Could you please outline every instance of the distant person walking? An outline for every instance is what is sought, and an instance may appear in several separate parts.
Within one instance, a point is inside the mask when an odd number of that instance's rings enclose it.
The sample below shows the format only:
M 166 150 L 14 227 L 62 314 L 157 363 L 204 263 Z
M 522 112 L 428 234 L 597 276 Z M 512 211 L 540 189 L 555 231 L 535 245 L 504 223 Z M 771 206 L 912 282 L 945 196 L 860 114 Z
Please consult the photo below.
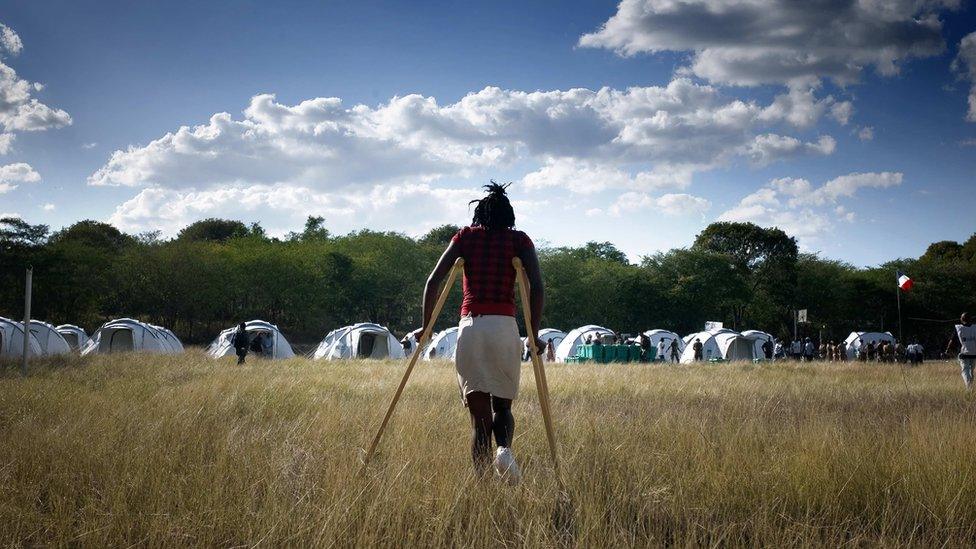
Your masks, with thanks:
M 677 338 L 676 338 L 671 341 L 669 346 L 670 354 L 670 361 L 674 363 L 680 362 L 680 355 L 679 346 Z
M 648 362 L 650 357 L 649 356 L 651 345 L 650 338 L 644 333 L 640 333 L 638 337 L 638 343 L 640 350 L 640 362 Z
M 662 361 L 662 362 L 667 360 L 666 353 L 666 344 L 664 339 L 662 338 L 658 343 L 656 347 L 656 358 L 655 356 L 656 361 Z
M 804 346 L 804 358 L 806 362 L 811 362 L 815 359 L 816 348 L 810 337 L 807 337 Z
M 555 347 L 554 343 L 553 338 L 548 338 L 546 345 L 546 360 L 549 362 L 555 362 Z
M 238 359 L 237 364 L 241 365 L 245 363 L 245 359 L 248 352 L 249 342 L 245 323 L 241 322 L 234 333 L 231 341 Z
M 521 474 L 512 451 L 515 423 L 511 408 L 518 393 L 521 370 L 520 357 L 522 346 L 516 322 L 515 290 L 516 274 L 512 261 L 516 256 L 521 259 L 530 283 L 530 304 L 532 325 L 527 327 L 527 337 L 534 338 L 537 350 L 546 347 L 538 337 L 544 299 L 543 281 L 534 244 L 527 234 L 515 229 L 515 214 L 504 186 L 493 182 L 485 187 L 487 195 L 476 202 L 472 224 L 459 230 L 454 236 L 427 280 L 423 298 L 423 326 L 433 322 L 432 313 L 441 285 L 458 258 L 464 258 L 463 293 L 456 347 L 455 366 L 463 402 L 469 411 L 472 427 L 471 454 L 476 475 L 485 476 L 493 465 L 496 474 L 511 485 L 520 482 Z M 492 436 L 498 447 L 492 456 Z
M 701 339 L 695 338 L 693 345 L 694 357 L 694 361 L 697 362 L 702 361 L 703 357 L 703 345 L 700 340 Z
M 800 361 L 802 358 L 803 346 L 799 338 L 792 341 L 790 348 L 790 353 L 793 360 Z
M 907 356 L 910 365 L 915 366 L 921 364 L 923 360 L 924 350 L 921 344 L 920 345 L 916 339 L 907 347 Z
M 771 339 L 767 339 L 761 346 L 764 356 L 766 360 L 771 360 L 773 357 L 774 347 Z
M 971 317 L 968 313 L 963 313 L 960 318 L 960 324 L 955 325 L 956 334 L 956 338 L 951 339 L 949 344 L 946 349 L 946 354 L 950 355 L 955 348 L 959 348 L 958 359 L 961 370 L 961 374 L 967 389 L 971 391 L 973 380 L 973 370 L 976 365 L 976 325 L 973 325 Z

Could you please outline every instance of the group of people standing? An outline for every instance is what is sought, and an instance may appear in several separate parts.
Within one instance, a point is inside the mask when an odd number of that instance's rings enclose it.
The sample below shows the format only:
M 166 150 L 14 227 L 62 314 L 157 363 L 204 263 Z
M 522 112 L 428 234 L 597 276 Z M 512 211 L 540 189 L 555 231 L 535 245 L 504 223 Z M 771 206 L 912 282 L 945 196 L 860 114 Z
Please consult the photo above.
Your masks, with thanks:
M 924 358 L 924 347 L 916 341 L 906 346 L 897 341 L 883 340 L 872 340 L 867 342 L 859 340 L 854 352 L 853 360 L 864 362 L 905 363 L 916 365 L 921 363 Z M 849 360 L 847 347 L 843 342 L 838 343 L 833 340 L 822 342 L 818 345 L 814 343 L 810 337 L 793 340 L 785 348 L 779 342 L 775 344 L 774 357 L 779 358 L 791 358 L 797 361 L 809 361 L 820 360 L 830 362 L 844 362 Z
M 907 350 L 903 343 L 884 340 L 880 341 L 871 341 L 866 344 L 862 341 L 857 350 L 857 359 L 863 362 L 896 363 L 902 363 L 907 362 Z

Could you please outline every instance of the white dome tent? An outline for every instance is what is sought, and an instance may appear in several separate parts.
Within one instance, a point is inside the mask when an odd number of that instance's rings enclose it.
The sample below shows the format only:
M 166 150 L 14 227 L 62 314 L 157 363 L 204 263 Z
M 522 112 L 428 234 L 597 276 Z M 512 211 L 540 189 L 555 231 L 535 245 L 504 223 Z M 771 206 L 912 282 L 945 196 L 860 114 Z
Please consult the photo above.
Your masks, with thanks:
M 539 339 L 543 344 L 547 344 L 550 339 L 552 338 L 554 349 L 557 349 L 567 334 L 560 330 L 552 328 L 545 328 L 539 330 Z M 529 343 L 527 338 L 521 338 L 523 343 L 523 356 L 527 361 L 529 358 Z M 546 360 L 545 347 L 541 351 L 543 360 Z
M 664 340 L 665 350 L 665 358 L 670 361 L 670 345 L 672 341 L 677 341 L 679 358 L 684 349 L 684 343 L 680 336 L 676 333 L 671 331 L 660 329 L 652 329 L 643 333 L 649 338 L 651 348 L 656 350 L 660 341 Z M 661 359 L 661 356 L 656 356 L 657 361 Z
M 6 318 L 0 317 L 0 358 L 7 359 L 22 359 L 23 353 L 24 335 L 23 324 Z M 28 339 L 29 350 L 28 353 L 29 357 L 42 356 L 42 350 L 39 343 L 33 334 L 29 334 Z
M 776 340 L 771 334 L 762 331 L 754 330 L 746 330 L 741 333 L 741 335 L 753 341 L 754 347 L 754 353 L 756 358 L 765 359 L 765 353 L 763 349 L 763 345 L 767 341 L 774 345 Z
M 438 333 L 432 337 L 430 342 L 425 348 L 423 352 L 423 358 L 428 361 L 434 359 L 454 359 L 457 343 L 458 326 L 454 326 Z
M 263 346 L 264 350 L 259 356 L 274 359 L 285 359 L 295 357 L 295 354 L 290 344 L 276 326 L 262 320 L 252 320 L 245 323 L 245 330 L 249 337 L 249 344 L 260 333 L 268 343 Z M 232 339 L 238 327 L 235 326 L 222 331 L 212 343 L 204 351 L 213 358 L 219 358 L 227 356 L 236 356 L 236 352 L 233 346 Z M 254 354 L 249 350 L 249 355 Z
M 153 329 L 157 330 L 170 345 L 172 347 L 178 351 L 176 352 L 184 352 L 184 348 L 181 342 L 175 334 L 170 330 L 162 326 L 150 325 Z
M 565 362 L 568 357 L 576 356 L 578 346 L 584 343 L 585 339 L 588 335 L 603 334 L 615 334 L 612 330 L 595 325 L 588 325 L 574 329 L 569 332 L 561 342 L 556 350 L 556 362 Z
M 702 360 L 707 361 L 714 358 L 730 361 L 736 361 L 743 360 L 750 361 L 756 358 L 754 342 L 750 339 L 734 331 L 727 329 L 720 329 L 709 331 L 704 331 L 685 336 L 684 341 L 685 347 L 681 357 L 680 363 L 694 363 L 694 351 L 693 344 L 696 338 L 702 342 Z
M 67 324 L 56 326 L 56 329 L 66 341 L 72 350 L 77 351 L 84 347 L 88 340 L 89 339 L 87 333 L 81 328 L 75 325 Z
M 37 340 L 43 355 L 50 356 L 70 353 L 71 349 L 68 343 L 53 325 L 39 320 L 30 320 L 30 330 L 32 334 Z
M 313 358 L 317 360 L 322 359 L 328 360 L 345 359 L 401 359 L 405 356 L 402 344 L 387 328 L 374 323 L 360 323 L 334 330 L 325 337 L 314 352 Z
M 178 347 L 171 340 L 176 337 L 169 335 L 146 323 L 130 318 L 123 318 L 109 321 L 96 330 L 81 351 L 81 355 L 112 353 L 116 352 L 135 351 L 164 354 L 177 354 L 183 351 L 181 343 Z
M 884 341 L 895 343 L 895 339 L 891 333 L 887 332 L 880 333 L 878 332 L 852 332 L 843 343 L 847 354 L 847 358 L 851 360 L 857 358 L 857 353 L 861 346 L 866 346 L 872 342 L 876 343 Z

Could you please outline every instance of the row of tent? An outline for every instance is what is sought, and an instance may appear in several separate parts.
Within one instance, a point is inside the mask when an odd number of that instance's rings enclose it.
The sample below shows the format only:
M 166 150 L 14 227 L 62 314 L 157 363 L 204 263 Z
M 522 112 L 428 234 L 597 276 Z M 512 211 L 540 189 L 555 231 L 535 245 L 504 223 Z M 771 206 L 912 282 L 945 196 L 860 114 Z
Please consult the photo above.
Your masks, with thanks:
M 657 329 L 644 332 L 655 350 L 660 348 L 659 343 L 663 342 L 665 351 L 664 360 L 672 361 L 670 350 L 672 341 L 677 341 L 678 363 L 690 363 L 695 361 L 694 341 L 699 340 L 702 345 L 702 360 L 720 359 L 726 361 L 747 361 L 766 358 L 764 346 L 768 341 L 772 346 L 777 342 L 771 334 L 756 330 L 749 330 L 741 332 L 723 328 L 703 331 L 681 337 L 677 334 L 667 330 Z M 565 362 L 567 358 L 577 356 L 578 349 L 587 339 L 614 334 L 612 330 L 597 325 L 588 325 L 573 330 L 556 341 L 555 360 L 559 362 Z M 843 343 L 848 359 L 855 359 L 859 354 L 862 346 L 883 341 L 894 343 L 895 339 L 889 332 L 852 332 Z M 547 341 L 541 330 L 540 338 L 543 342 Z
M 37 320 L 30 321 L 29 356 L 66 354 L 74 350 L 83 354 L 141 351 L 169 354 L 183 352 L 183 345 L 174 333 L 166 328 L 127 318 L 106 322 L 89 337 L 82 328 L 68 324 L 56 326 Z M 763 344 L 776 342 L 772 335 L 751 329 L 740 333 L 727 329 L 716 329 L 699 332 L 682 337 L 668 330 L 656 329 L 644 332 L 652 348 L 657 349 L 662 341 L 666 360 L 671 361 L 671 342 L 677 342 L 678 362 L 689 363 L 694 361 L 693 341 L 701 341 L 703 360 L 719 359 L 727 361 L 750 360 L 765 357 Z M 358 359 L 402 359 L 416 348 L 418 331 L 410 332 L 401 343 L 386 327 L 371 323 L 361 323 L 332 330 L 308 357 L 317 360 Z M 596 325 L 586 325 L 566 333 L 552 328 L 540 330 L 539 339 L 547 345 L 552 342 L 555 362 L 565 362 L 567 358 L 577 356 L 580 347 L 589 339 L 612 336 L 615 331 Z M 276 325 L 260 320 L 245 322 L 245 329 L 251 341 L 261 336 L 259 353 L 267 358 L 286 359 L 297 355 Z M 15 358 L 23 355 L 23 323 L 0 317 L 0 358 Z M 456 351 L 458 328 L 452 327 L 435 334 L 422 352 L 424 360 L 453 359 Z M 856 358 L 862 346 L 883 341 L 895 342 L 890 332 L 852 332 L 844 342 L 849 359 Z M 205 351 L 214 358 L 235 355 L 232 339 L 237 327 L 223 330 Z
M 77 351 L 84 355 L 99 353 L 130 351 L 143 351 L 165 353 L 178 353 L 183 351 L 182 344 L 172 331 L 160 326 L 156 326 L 132 319 L 124 318 L 105 323 L 89 337 L 82 328 L 69 324 L 55 326 L 39 320 L 31 320 L 29 324 L 28 357 L 53 356 Z M 22 357 L 24 350 L 24 330 L 22 322 L 0 317 L 0 357 L 10 359 Z

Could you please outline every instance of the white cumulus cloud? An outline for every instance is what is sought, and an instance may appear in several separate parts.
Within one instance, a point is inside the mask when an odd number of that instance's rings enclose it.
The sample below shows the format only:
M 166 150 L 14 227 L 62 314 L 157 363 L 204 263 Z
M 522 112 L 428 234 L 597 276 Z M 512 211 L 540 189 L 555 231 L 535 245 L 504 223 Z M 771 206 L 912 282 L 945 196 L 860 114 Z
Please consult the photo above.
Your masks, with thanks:
M 972 122 L 976 122 L 976 32 L 972 32 L 961 39 L 958 50 L 957 56 L 953 62 L 953 68 L 959 72 L 961 77 L 969 81 L 970 85 L 970 90 L 968 96 L 968 108 L 966 120 Z
M 896 172 L 870 172 L 846 174 L 830 180 L 818 187 L 801 178 L 783 178 L 773 179 L 764 186 L 742 198 L 737 205 L 719 215 L 717 221 L 746 221 L 769 227 L 778 227 L 801 240 L 801 244 L 815 241 L 834 228 L 837 221 L 853 222 L 856 217 L 844 200 L 853 198 L 859 190 L 868 188 L 881 189 L 902 185 L 903 174 Z
M 836 141 L 829 135 L 820 136 L 816 142 L 803 142 L 796 138 L 789 136 L 784 136 L 770 133 L 756 136 L 747 149 L 749 155 L 755 164 L 766 165 L 775 161 L 797 156 L 803 154 L 812 154 L 829 155 L 833 153 L 836 147 Z
M 642 53 L 673 52 L 691 52 L 690 72 L 711 82 L 737 85 L 780 84 L 805 85 L 825 77 L 842 84 L 856 81 L 867 66 L 884 75 L 896 74 L 903 60 L 936 55 L 945 50 L 939 11 L 958 7 L 958 0 L 839 0 L 828 2 L 806 2 L 790 0 L 622 0 L 615 14 L 596 31 L 582 36 L 579 41 L 580 46 L 608 48 L 626 56 Z
M 6 58 L 19 54 L 23 48 L 20 38 L 10 27 L 0 24 L 0 131 L 0 154 L 6 154 L 11 148 L 14 138 L 15 132 L 28 131 L 36 131 L 62 127 L 71 124 L 71 118 L 65 111 L 49 107 L 35 98 L 34 94 L 42 90 L 43 86 L 20 78 L 14 69 L 6 64 Z
M 321 199 L 424 183 L 434 189 L 441 181 L 463 178 L 486 179 L 509 167 L 524 171 L 522 181 L 528 190 L 563 189 L 580 194 L 612 190 L 654 193 L 688 189 L 695 174 L 742 159 L 763 164 L 802 154 L 822 155 L 832 153 L 835 141 L 826 135 L 810 143 L 781 133 L 792 128 L 805 129 L 831 113 L 838 100 L 792 89 L 764 104 L 732 98 L 713 86 L 678 77 L 663 86 L 559 90 L 528 92 L 488 87 L 443 106 L 434 98 L 410 94 L 373 106 L 344 104 L 340 98 L 316 98 L 289 105 L 268 94 L 254 96 L 240 117 L 218 112 L 202 125 L 181 127 L 146 144 L 113 152 L 108 161 L 88 177 L 89 185 L 142 187 L 148 191 L 120 206 L 114 217 L 130 229 L 154 229 L 154 219 L 165 225 L 171 212 L 159 205 L 147 208 L 140 202 L 164 195 L 179 205 L 177 218 L 186 220 L 195 209 L 183 198 L 196 197 L 205 203 L 225 190 L 251 188 L 260 196 L 263 189 L 308 189 Z
M 805 125 L 813 114 L 795 114 L 810 105 L 794 106 L 777 98 L 767 106 L 726 97 L 715 88 L 678 77 L 665 86 L 616 89 L 521 92 L 489 87 L 468 95 L 456 103 L 441 105 L 433 98 L 416 95 L 394 98 L 373 108 L 365 105 L 344 106 L 339 98 L 317 98 L 294 105 L 281 104 L 271 95 L 256 95 L 239 120 L 226 113 L 215 113 L 205 125 L 185 126 L 146 145 L 115 151 L 108 162 L 88 178 L 91 185 L 183 187 L 194 188 L 219 184 L 271 184 L 284 182 L 328 188 L 357 183 L 375 184 L 402 178 L 436 179 L 448 175 L 464 175 L 526 159 L 560 167 L 558 160 L 571 159 L 583 170 L 620 178 L 612 169 L 628 164 L 643 163 L 646 183 L 677 186 L 688 179 L 688 172 L 716 165 L 744 154 L 744 149 L 764 128 L 781 124 Z M 547 185 L 540 175 L 532 184 Z
M 0 56 L 13 55 L 18 55 L 24 47 L 18 34 L 12 29 L 4 24 L 0 23 Z
M 308 187 L 286 184 L 236 185 L 201 191 L 153 187 L 141 190 L 136 196 L 117 207 L 108 221 L 122 230 L 136 232 L 150 228 L 171 236 L 191 222 L 208 217 L 219 217 L 248 220 L 271 219 L 263 225 L 271 234 L 280 236 L 302 224 L 308 215 L 323 215 L 328 219 L 331 229 L 347 231 L 367 226 L 376 230 L 400 230 L 411 226 L 410 234 L 419 235 L 440 224 L 453 223 L 470 216 L 468 201 L 481 196 L 477 190 L 435 188 L 423 182 L 400 185 L 378 185 L 359 193 L 331 193 Z M 523 220 L 531 209 L 524 204 L 515 203 Z
M 13 163 L 0 166 L 0 194 L 8 192 L 17 188 L 19 183 L 36 183 L 41 180 L 40 176 L 28 163 Z
M 650 211 L 671 216 L 694 215 L 702 215 L 710 209 L 712 203 L 704 198 L 683 193 L 670 193 L 657 197 L 653 197 L 647 193 L 637 192 L 628 192 L 621 195 L 608 209 L 609 213 L 614 216 L 619 216 L 625 213 L 639 211 Z
M 530 189 L 565 189 L 578 194 L 593 194 L 609 189 L 634 189 L 651 190 L 684 189 L 691 185 L 693 173 L 706 168 L 698 165 L 680 165 L 660 164 L 647 171 L 641 171 L 633 175 L 622 169 L 610 164 L 562 158 L 563 159 L 548 159 L 542 167 L 525 175 L 521 181 Z

